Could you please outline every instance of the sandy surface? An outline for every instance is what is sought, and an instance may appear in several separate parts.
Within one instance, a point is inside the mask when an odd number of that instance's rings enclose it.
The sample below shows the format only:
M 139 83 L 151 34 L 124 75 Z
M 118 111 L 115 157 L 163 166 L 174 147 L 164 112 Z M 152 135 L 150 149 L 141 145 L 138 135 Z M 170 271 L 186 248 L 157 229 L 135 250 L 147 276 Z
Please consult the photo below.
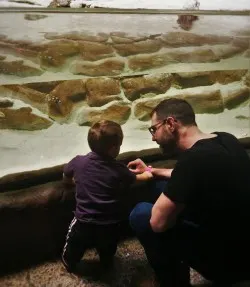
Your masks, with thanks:
M 107 273 L 108 272 L 103 273 L 99 266 L 99 260 L 95 250 L 90 250 L 84 255 L 83 260 L 79 265 L 79 275 L 68 274 L 59 260 L 44 263 L 16 273 L 0 277 L 0 287 L 8 287 L 6 286 L 18 287 L 80 287 L 157 287 L 152 270 L 148 264 L 142 247 L 136 239 L 129 239 L 119 244 L 116 256 L 114 269 Z M 200 286 L 205 287 L 209 286 L 204 279 L 197 273 L 192 270 L 191 272 L 192 282 L 193 286 Z

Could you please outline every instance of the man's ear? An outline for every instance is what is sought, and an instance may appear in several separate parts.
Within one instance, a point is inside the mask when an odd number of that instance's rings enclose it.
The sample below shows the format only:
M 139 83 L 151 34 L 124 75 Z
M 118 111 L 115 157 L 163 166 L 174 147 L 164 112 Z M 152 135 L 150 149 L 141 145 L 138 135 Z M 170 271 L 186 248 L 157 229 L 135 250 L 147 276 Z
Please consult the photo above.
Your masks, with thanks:
M 177 122 L 175 118 L 171 116 L 170 115 L 167 119 L 167 123 L 170 131 L 173 132 L 175 130 L 176 126 L 176 122 Z

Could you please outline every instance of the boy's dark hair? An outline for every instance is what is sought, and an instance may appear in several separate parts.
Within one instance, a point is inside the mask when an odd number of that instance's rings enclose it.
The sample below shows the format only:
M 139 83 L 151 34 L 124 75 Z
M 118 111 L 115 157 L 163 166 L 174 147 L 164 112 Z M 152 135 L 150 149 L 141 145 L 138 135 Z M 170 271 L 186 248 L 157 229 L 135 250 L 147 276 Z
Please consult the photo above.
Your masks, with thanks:
M 193 109 L 191 105 L 185 100 L 176 98 L 171 98 L 162 101 L 152 110 L 151 115 L 151 116 L 155 113 L 156 113 L 157 119 L 162 120 L 166 119 L 167 117 L 171 116 L 178 120 L 184 125 L 188 126 L 189 125 L 193 125 L 197 126 L 195 118 L 195 114 Z
M 122 143 L 123 137 L 123 133 L 121 127 L 118 123 L 112 121 L 106 120 L 102 120 L 93 124 L 89 130 L 88 135 L 88 143 L 91 150 L 99 154 L 102 154 L 107 155 L 108 152 L 111 147 L 116 146 L 120 146 Z

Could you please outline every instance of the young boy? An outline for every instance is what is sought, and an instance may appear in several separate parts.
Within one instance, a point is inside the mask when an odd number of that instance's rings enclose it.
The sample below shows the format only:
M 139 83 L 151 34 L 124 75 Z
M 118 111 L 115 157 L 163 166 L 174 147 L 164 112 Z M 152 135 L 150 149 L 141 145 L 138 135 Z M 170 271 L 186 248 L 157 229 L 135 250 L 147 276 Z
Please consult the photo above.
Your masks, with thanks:
M 70 225 L 62 255 L 62 260 L 64 265 L 69 272 L 73 272 L 77 264 L 81 259 L 87 248 L 95 247 L 100 257 L 100 262 L 103 267 L 107 267 L 112 266 L 113 258 L 116 252 L 119 233 L 119 225 L 124 219 L 123 205 L 121 197 L 126 192 L 130 185 L 136 181 L 152 179 L 152 175 L 149 171 L 136 175 L 129 170 L 126 166 L 115 159 L 118 156 L 123 139 L 123 133 L 120 125 L 112 121 L 103 120 L 94 124 L 90 129 L 88 133 L 88 142 L 91 152 L 83 156 L 79 155 L 72 159 L 64 168 L 64 181 L 76 184 L 76 205 L 75 216 Z

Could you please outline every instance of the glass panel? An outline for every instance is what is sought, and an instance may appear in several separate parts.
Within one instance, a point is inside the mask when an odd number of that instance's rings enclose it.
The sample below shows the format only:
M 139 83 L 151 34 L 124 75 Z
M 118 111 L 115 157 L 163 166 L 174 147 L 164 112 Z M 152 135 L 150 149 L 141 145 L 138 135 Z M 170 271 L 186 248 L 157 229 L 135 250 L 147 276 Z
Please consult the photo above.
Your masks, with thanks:
M 125 137 L 121 152 L 156 147 L 147 129 L 150 124 L 150 110 L 163 99 L 174 96 L 186 99 L 194 107 L 200 127 L 206 132 L 219 131 L 231 132 L 239 138 L 250 136 L 249 88 L 250 84 L 250 49 L 249 45 L 250 33 L 250 17 L 248 13 L 240 15 L 185 14 L 163 13 L 154 14 L 90 13 L 52 13 L 38 11 L 16 12 L 2 12 L 0 17 L 0 134 L 0 175 L 52 166 L 66 162 L 77 154 L 83 154 L 89 151 L 86 138 L 89 127 L 93 122 L 102 118 L 116 121 L 122 125 Z

